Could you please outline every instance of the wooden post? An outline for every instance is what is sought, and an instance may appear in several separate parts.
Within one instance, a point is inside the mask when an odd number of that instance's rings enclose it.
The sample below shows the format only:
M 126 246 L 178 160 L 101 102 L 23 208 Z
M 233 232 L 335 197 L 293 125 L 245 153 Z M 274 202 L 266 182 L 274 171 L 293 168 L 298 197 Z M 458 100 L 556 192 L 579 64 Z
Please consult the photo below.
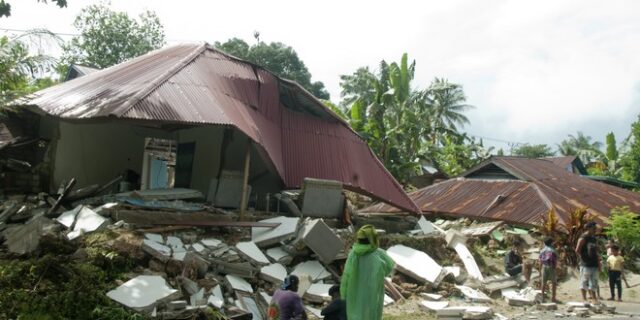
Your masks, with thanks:
M 245 158 L 243 178 L 242 193 L 241 197 L 240 212 L 240 221 L 244 220 L 244 217 L 246 213 L 248 197 L 247 190 L 248 192 L 248 184 L 250 164 L 251 146 L 251 141 L 249 140 L 247 145 Z

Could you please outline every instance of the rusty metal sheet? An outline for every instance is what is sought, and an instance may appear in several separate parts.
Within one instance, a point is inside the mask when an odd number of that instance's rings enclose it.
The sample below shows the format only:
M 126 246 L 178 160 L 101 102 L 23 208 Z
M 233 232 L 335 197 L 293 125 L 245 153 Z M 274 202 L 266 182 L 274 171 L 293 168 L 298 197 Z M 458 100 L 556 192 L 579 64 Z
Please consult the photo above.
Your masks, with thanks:
M 35 93 L 19 102 L 47 114 L 69 120 L 105 118 L 114 121 L 118 119 L 133 119 L 166 123 L 181 123 L 193 125 L 226 125 L 233 126 L 244 133 L 259 145 L 275 168 L 287 187 L 295 188 L 300 187 L 305 177 L 343 181 L 345 188 L 363 193 L 411 212 L 420 211 L 359 136 L 341 119 L 328 109 L 318 100 L 296 83 L 278 78 L 266 70 L 223 53 L 204 43 L 178 45 L 155 51 L 115 66 L 89 74 Z

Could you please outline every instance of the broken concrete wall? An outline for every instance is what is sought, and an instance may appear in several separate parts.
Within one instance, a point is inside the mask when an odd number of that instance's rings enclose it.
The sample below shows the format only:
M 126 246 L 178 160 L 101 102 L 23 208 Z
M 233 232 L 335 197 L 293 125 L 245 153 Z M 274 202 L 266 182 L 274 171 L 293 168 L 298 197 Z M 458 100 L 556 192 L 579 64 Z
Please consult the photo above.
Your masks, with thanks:
M 53 171 L 52 188 L 57 188 L 62 181 L 75 177 L 77 181 L 76 186 L 81 187 L 97 184 L 103 184 L 109 182 L 129 168 L 141 175 L 142 169 L 145 137 L 167 134 L 162 131 L 149 129 L 111 121 L 91 124 L 60 121 L 55 140 L 55 147 L 53 155 Z

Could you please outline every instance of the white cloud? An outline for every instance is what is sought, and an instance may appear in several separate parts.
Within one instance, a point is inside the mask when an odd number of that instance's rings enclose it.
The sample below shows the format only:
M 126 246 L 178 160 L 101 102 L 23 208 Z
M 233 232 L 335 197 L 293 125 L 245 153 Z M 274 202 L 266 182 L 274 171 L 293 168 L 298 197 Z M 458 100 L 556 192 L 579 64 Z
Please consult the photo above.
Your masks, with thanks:
M 155 10 L 164 24 L 167 37 L 173 41 L 222 41 L 235 36 L 251 42 L 254 30 L 260 30 L 262 40 L 284 42 L 294 47 L 309 68 L 315 80 L 323 81 L 335 100 L 339 100 L 339 75 L 353 72 L 357 67 L 367 65 L 375 68 L 381 59 L 396 60 L 406 51 L 417 63 L 416 86 L 426 87 L 434 76 L 440 76 L 463 84 L 470 103 L 478 107 L 470 113 L 471 125 L 466 129 L 474 134 L 506 140 L 555 144 L 568 134 L 580 130 L 602 140 L 606 132 L 613 130 L 620 136 L 628 133 L 629 125 L 640 111 L 640 59 L 640 21 L 637 17 L 640 7 L 637 1 L 457 1 L 343 1 L 303 2 L 290 0 L 274 1 L 112 0 L 113 7 L 135 15 L 145 9 Z M 13 17 L 0 19 L 1 28 L 22 28 L 45 27 L 58 32 L 73 32 L 72 20 L 82 7 L 97 0 L 69 0 L 69 8 L 63 9 L 29 0 L 13 0 Z

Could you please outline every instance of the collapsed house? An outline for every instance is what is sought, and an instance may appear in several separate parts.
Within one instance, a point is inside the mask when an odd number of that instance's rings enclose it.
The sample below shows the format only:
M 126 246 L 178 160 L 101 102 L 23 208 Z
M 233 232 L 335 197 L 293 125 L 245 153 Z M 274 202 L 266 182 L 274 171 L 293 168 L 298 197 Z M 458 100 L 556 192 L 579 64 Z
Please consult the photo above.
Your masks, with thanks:
M 412 200 L 419 205 L 423 214 L 439 215 L 453 217 L 467 217 L 477 220 L 496 220 L 518 225 L 537 225 L 549 210 L 554 209 L 558 216 L 560 223 L 566 223 L 571 212 L 576 209 L 585 208 L 599 222 L 604 222 L 610 215 L 611 208 L 627 206 L 634 212 L 640 212 L 640 194 L 583 177 L 567 169 L 571 164 L 545 159 L 535 159 L 516 157 L 493 157 L 455 178 L 437 183 L 409 194 Z M 371 215 L 380 214 L 398 214 L 403 210 L 384 204 L 376 204 L 359 211 Z
M 338 181 L 346 188 L 412 212 L 418 209 L 361 138 L 341 119 L 296 83 L 279 78 L 262 68 L 223 53 L 206 44 L 178 45 L 155 51 L 115 66 L 86 75 L 35 93 L 19 102 L 39 117 L 34 119 L 38 138 L 48 142 L 49 165 L 46 186 L 52 190 L 74 177 L 78 186 L 104 185 L 126 172 L 131 178 L 120 184 L 119 191 L 172 187 L 197 189 L 217 206 L 238 208 L 243 197 L 250 193 L 249 199 L 255 207 L 266 208 L 269 196 L 282 190 L 300 188 L 306 177 Z

